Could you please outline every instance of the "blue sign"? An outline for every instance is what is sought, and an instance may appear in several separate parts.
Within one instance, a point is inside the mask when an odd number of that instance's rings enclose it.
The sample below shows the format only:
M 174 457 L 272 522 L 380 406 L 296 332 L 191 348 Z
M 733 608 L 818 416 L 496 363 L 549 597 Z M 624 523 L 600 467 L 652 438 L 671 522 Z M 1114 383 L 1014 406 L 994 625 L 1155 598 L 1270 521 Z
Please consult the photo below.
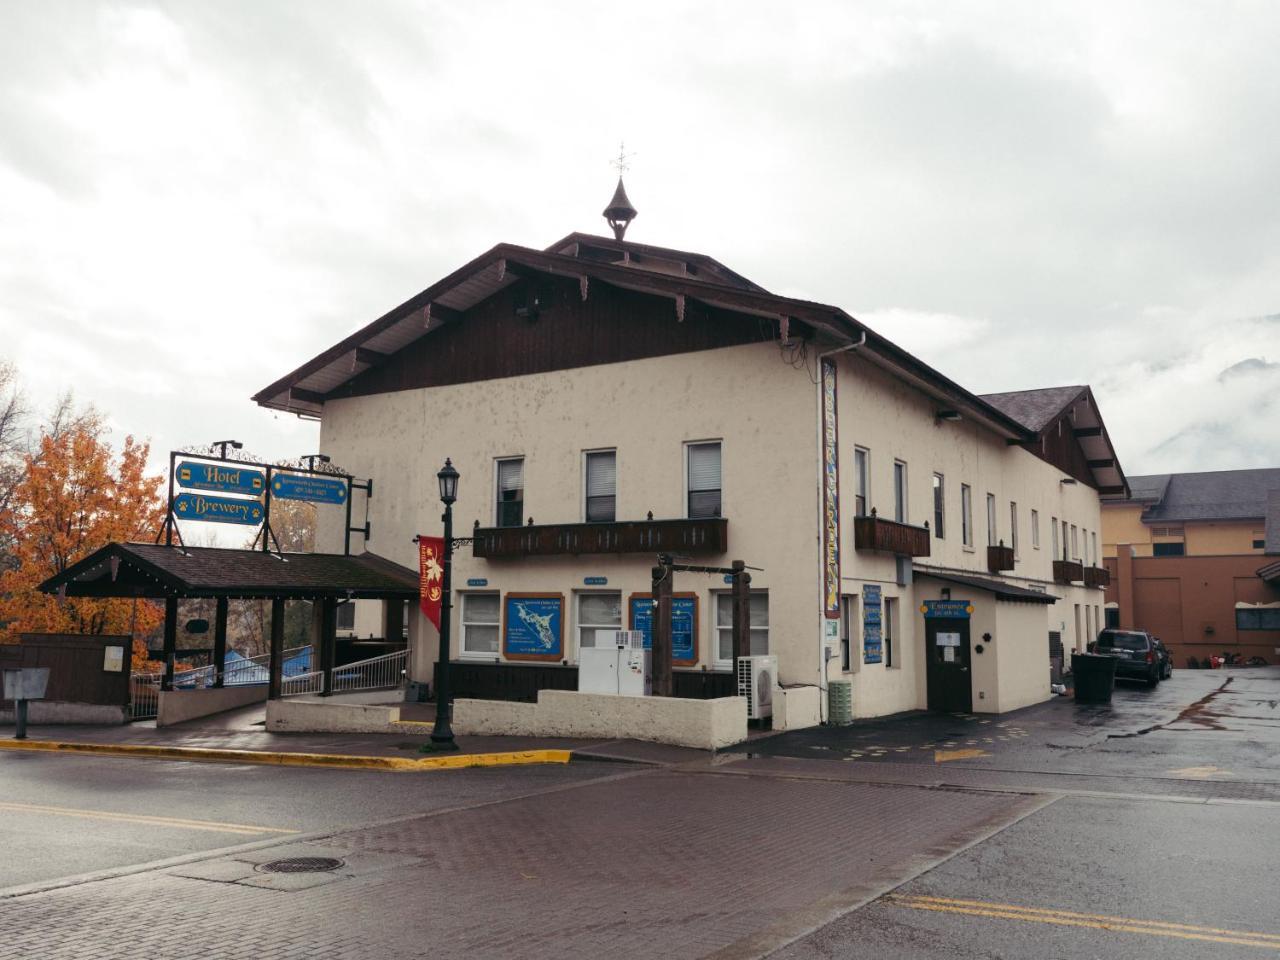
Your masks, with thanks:
M 873 664 L 882 662 L 882 606 L 881 587 L 877 585 L 863 585 L 863 633 L 864 663 Z
M 559 661 L 563 659 L 563 594 L 539 594 L 507 593 L 504 598 L 504 615 L 503 652 L 508 659 L 543 660 Z
M 210 464 L 182 461 L 177 464 L 175 478 L 179 486 L 190 489 L 261 496 L 265 488 L 265 475 L 262 471 L 236 466 L 230 466 L 224 463 Z
M 467 587 L 483 587 L 488 585 L 488 580 L 485 578 L 469 578 L 467 581 Z
M 591 586 L 603 586 L 607 584 L 607 578 L 602 576 L 588 576 L 584 578 L 584 585 Z
M 698 656 L 696 648 L 697 622 L 697 596 L 674 596 L 672 600 L 672 662 L 679 665 L 690 665 L 697 662 Z M 644 633 L 644 649 L 652 649 L 652 623 L 654 607 L 651 595 L 633 595 L 630 599 L 630 617 L 631 629 Z
M 970 601 L 966 600 L 948 600 L 930 601 L 926 600 L 920 608 L 926 618 L 969 619 L 974 609 Z
M 264 513 L 262 503 L 257 500 L 210 496 L 201 494 L 183 493 L 174 498 L 173 509 L 176 519 L 251 525 L 262 524 Z
M 345 480 L 323 477 L 292 474 L 274 474 L 271 483 L 272 495 L 280 499 L 296 500 L 329 504 L 344 504 L 347 498 L 347 485 Z

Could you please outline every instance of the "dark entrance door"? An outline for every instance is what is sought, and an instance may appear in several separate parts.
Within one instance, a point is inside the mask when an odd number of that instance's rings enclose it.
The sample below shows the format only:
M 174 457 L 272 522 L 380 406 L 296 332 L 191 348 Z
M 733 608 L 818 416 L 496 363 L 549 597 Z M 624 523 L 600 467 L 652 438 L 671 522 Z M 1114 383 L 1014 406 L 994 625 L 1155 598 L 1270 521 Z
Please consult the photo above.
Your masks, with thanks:
M 969 712 L 972 708 L 972 694 L 970 665 L 969 620 L 957 618 L 926 618 L 925 624 L 927 679 L 927 703 L 930 710 L 945 712 Z

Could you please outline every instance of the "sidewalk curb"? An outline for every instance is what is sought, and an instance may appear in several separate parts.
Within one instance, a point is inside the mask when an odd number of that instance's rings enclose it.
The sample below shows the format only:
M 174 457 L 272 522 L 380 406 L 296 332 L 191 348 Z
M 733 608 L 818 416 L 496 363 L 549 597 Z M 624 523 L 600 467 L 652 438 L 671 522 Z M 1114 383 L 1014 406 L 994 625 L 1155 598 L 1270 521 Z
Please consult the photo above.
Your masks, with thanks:
M 325 754 L 166 746 L 143 744 L 110 744 L 45 741 L 0 740 L 0 750 L 69 753 L 168 760 L 247 763 L 270 765 L 378 770 L 388 772 L 416 772 L 486 766 L 505 766 L 535 764 L 564 764 L 572 760 L 572 751 L 550 749 L 471 754 L 458 754 L 416 758 Z

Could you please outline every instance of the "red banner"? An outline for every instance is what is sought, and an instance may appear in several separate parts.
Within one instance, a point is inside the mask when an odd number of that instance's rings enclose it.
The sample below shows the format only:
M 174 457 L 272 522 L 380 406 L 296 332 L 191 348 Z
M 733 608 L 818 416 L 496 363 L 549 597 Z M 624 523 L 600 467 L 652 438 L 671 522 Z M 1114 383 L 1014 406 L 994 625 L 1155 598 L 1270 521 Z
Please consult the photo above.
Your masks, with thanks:
M 419 536 L 420 570 L 420 604 L 423 614 L 440 630 L 440 625 L 443 579 L 443 565 L 444 543 L 443 538 Z

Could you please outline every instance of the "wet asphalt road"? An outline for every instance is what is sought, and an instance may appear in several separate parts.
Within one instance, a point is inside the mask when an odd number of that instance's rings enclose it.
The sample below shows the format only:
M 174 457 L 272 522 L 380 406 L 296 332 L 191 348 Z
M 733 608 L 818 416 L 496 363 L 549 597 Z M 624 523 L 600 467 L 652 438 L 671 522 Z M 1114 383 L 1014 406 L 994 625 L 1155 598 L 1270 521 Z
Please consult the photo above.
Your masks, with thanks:
M 556 785 L 584 781 L 618 772 L 615 764 L 581 763 L 510 768 L 482 768 L 411 774 L 68 755 L 0 752 L 0 889 L 164 859 L 190 853 L 358 825 L 406 815 L 522 795 Z

